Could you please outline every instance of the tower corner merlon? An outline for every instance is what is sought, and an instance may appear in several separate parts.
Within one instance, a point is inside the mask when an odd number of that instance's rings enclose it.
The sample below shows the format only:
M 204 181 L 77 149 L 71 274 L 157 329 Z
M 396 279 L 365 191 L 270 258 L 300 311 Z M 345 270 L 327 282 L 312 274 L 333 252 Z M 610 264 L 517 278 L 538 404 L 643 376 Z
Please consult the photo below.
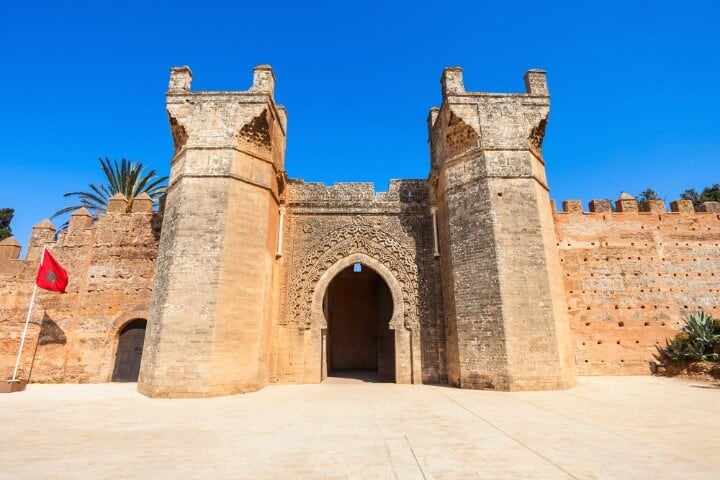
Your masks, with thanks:
M 462 67 L 446 67 L 443 71 L 440 81 L 442 88 L 442 95 L 443 99 L 451 95 L 455 95 L 465 93 L 465 90 L 463 80 L 463 71 Z
M 269 65 L 259 65 L 254 68 L 253 73 L 253 82 L 250 91 L 268 93 L 271 97 L 274 95 L 275 77 L 272 67 Z
M 190 91 L 193 74 L 189 66 L 180 66 L 178 67 L 172 67 L 170 71 L 170 76 L 168 88 L 168 94 L 176 94 L 189 93 Z
M 549 96 L 549 92 L 547 82 L 547 73 L 545 70 L 537 69 L 530 69 L 525 73 L 524 77 L 526 89 L 526 93 L 529 95 L 545 96 Z
M 0 261 L 5 260 L 18 260 L 20 255 L 21 247 L 20 243 L 12 236 L 0 241 Z
M 616 211 L 620 213 L 635 213 L 639 212 L 639 208 L 637 199 L 633 196 L 625 192 L 621 192 L 620 196 L 618 198 L 615 203 L 616 207 Z

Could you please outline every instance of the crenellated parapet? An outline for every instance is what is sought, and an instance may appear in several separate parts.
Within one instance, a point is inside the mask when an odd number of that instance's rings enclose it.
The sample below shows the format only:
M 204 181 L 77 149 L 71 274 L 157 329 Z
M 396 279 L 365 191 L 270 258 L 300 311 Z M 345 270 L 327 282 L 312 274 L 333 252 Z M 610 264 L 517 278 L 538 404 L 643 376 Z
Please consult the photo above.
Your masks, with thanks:
M 297 213 L 305 211 L 309 212 L 322 210 L 328 212 L 349 213 L 350 211 L 358 213 L 370 213 L 374 212 L 393 213 L 420 211 L 428 213 L 429 203 L 428 181 L 424 180 L 391 180 L 388 187 L 387 191 L 381 192 L 376 191 L 373 183 L 336 183 L 331 186 L 327 186 L 322 183 L 306 183 L 301 180 L 291 180 L 288 189 L 288 205 L 292 211 Z
M 683 317 L 692 311 L 703 310 L 715 316 L 720 315 L 720 291 L 717 287 L 720 268 L 720 207 L 716 202 L 708 202 L 695 211 L 690 200 L 677 200 L 670 203 L 671 211 L 667 211 L 664 201 L 650 200 L 643 211 L 639 211 L 637 199 L 624 193 L 616 203 L 615 211 L 610 210 L 610 200 L 591 200 L 588 211 L 583 211 L 581 200 L 562 201 L 563 212 L 554 212 L 554 224 L 563 273 L 564 289 L 571 326 L 577 368 L 581 374 L 647 374 L 660 346 L 677 333 Z
M 14 261 L 25 262 L 33 265 L 39 261 L 41 251 L 45 247 L 62 258 L 65 249 L 92 248 L 100 246 L 110 246 L 120 248 L 132 246 L 139 246 L 156 250 L 160 229 L 161 214 L 153 211 L 153 200 L 144 193 L 129 212 L 113 210 L 111 201 L 105 214 L 95 218 L 84 208 L 80 208 L 71 214 L 67 228 L 57 235 L 57 229 L 51 221 L 46 219 L 33 226 L 24 258 L 20 258 L 21 246 L 13 236 L 0 242 L 0 269 L 4 262 Z
M 638 201 L 635 197 L 623 192 L 615 202 L 614 210 L 609 199 L 596 199 L 589 201 L 587 210 L 583 210 L 582 200 L 564 200 L 561 204 L 561 211 L 556 211 L 555 202 L 552 202 L 553 208 L 553 213 L 560 214 L 611 214 L 615 215 L 630 214 L 646 215 L 651 214 L 709 214 L 720 214 L 720 202 L 705 202 L 696 209 L 690 200 L 679 199 L 670 202 L 670 212 L 666 207 L 665 202 L 661 200 L 648 200 L 644 210 L 640 210 Z
M 167 109 L 174 146 L 174 156 L 169 185 L 173 186 L 180 176 L 196 175 L 228 176 L 278 193 L 277 174 L 284 171 L 284 163 L 287 116 L 285 109 L 274 102 L 275 77 L 271 68 L 265 64 L 254 68 L 252 85 L 247 91 L 191 91 L 192 73 L 188 66 L 172 68 L 167 95 Z M 231 152 L 244 154 L 266 163 L 270 168 L 249 168 L 248 162 L 236 162 Z M 209 149 L 227 153 L 223 155 L 215 154 L 212 162 L 208 162 L 204 156 L 186 155 L 190 151 L 205 151 Z
M 441 80 L 443 98 L 441 107 L 431 109 L 428 124 L 431 161 L 433 170 L 443 165 L 460 161 L 476 152 L 485 152 L 485 162 L 472 162 L 468 165 L 475 169 L 478 176 L 506 176 L 534 178 L 547 188 L 542 156 L 542 144 L 549 113 L 549 96 L 545 72 L 541 70 L 529 70 L 525 75 L 526 93 L 501 93 L 467 92 L 464 87 L 462 69 L 457 67 L 445 68 Z M 517 151 L 528 151 L 534 154 L 530 157 L 518 156 Z M 453 178 L 448 177 L 447 181 L 453 184 Z

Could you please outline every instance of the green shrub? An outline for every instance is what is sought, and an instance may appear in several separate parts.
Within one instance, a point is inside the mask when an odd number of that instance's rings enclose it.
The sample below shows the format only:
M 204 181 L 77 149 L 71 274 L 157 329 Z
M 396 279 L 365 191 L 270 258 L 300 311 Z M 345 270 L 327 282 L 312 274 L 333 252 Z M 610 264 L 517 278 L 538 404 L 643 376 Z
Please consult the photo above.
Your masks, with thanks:
M 684 323 L 680 333 L 671 340 L 666 340 L 666 345 L 661 351 L 663 357 L 674 362 L 715 361 L 720 361 L 720 320 L 714 318 L 704 312 L 700 311 L 688 315 L 683 319 Z

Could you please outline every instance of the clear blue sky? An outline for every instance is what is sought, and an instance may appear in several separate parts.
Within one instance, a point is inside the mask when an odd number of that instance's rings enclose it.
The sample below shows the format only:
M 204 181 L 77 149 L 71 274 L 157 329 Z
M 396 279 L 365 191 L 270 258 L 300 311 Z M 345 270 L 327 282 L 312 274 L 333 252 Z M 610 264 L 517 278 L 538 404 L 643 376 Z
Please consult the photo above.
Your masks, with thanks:
M 377 190 L 386 190 L 389 178 L 426 178 L 429 168 L 425 119 L 429 108 L 440 103 L 439 77 L 444 66 L 462 65 L 468 91 L 523 92 L 522 74 L 529 68 L 547 69 L 553 104 L 544 147 L 552 198 L 616 198 L 621 190 L 635 194 L 649 186 L 671 201 L 683 190 L 720 182 L 720 1 L 575 2 L 381 2 L 189 2 L 26 2 L 0 0 L 0 207 L 16 208 L 12 231 L 25 246 L 31 226 L 68 203 L 61 195 L 101 179 L 97 157 L 130 158 L 167 173 L 172 151 L 163 98 L 171 65 L 190 65 L 194 73 L 194 90 L 241 90 L 250 87 L 253 65 L 269 63 L 277 73 L 276 100 L 289 109 L 287 169 L 290 176 L 311 181 L 373 181 Z

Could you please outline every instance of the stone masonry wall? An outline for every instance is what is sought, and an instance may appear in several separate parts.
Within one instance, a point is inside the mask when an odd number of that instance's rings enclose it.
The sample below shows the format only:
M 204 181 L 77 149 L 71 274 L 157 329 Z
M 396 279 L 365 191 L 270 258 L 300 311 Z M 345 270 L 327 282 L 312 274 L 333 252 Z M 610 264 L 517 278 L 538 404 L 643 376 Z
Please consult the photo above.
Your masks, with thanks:
M 399 361 L 416 362 L 423 382 L 446 382 L 445 347 L 439 267 L 433 252 L 433 241 L 427 182 L 422 180 L 392 180 L 387 192 L 375 193 L 372 183 L 342 183 L 329 187 L 316 183 L 306 183 L 296 180 L 290 182 L 288 188 L 288 213 L 285 225 L 284 253 L 281 260 L 283 268 L 282 291 L 283 306 L 275 339 L 274 364 L 271 381 L 284 382 L 320 381 L 320 354 L 319 327 L 311 314 L 312 294 L 321 275 L 336 262 L 353 254 L 362 254 L 378 260 L 389 269 L 403 291 L 405 317 L 403 326 L 397 326 L 395 332 L 397 337 L 406 333 L 405 327 L 411 328 L 418 342 L 416 354 Z
M 6 256 L 10 241 L 0 246 L 0 375 L 3 379 L 11 377 L 43 244 L 69 273 L 69 283 L 66 294 L 38 290 L 18 378 L 29 378 L 33 382 L 108 382 L 111 378 L 119 333 L 126 323 L 136 318 L 146 319 L 157 250 L 159 215 L 152 213 L 152 200 L 133 204 L 133 213 L 109 213 L 94 221 L 83 208 L 72 216 L 68 230 L 56 242 L 52 240 L 56 230 L 48 220 L 34 226 L 26 258 L 18 260 L 19 246 Z
M 638 213 L 636 200 L 627 198 L 622 212 L 611 212 L 609 202 L 595 202 L 592 212 L 583 212 L 579 201 L 564 201 L 564 212 L 554 214 L 555 227 L 563 272 L 565 292 L 578 373 L 584 375 L 606 374 L 611 375 L 646 374 L 650 372 L 649 363 L 653 361 L 659 347 L 676 334 L 683 316 L 700 308 L 720 318 L 720 212 L 693 212 L 692 206 L 681 201 L 673 205 L 678 212 L 665 212 L 662 203 L 654 205 L 654 212 Z

